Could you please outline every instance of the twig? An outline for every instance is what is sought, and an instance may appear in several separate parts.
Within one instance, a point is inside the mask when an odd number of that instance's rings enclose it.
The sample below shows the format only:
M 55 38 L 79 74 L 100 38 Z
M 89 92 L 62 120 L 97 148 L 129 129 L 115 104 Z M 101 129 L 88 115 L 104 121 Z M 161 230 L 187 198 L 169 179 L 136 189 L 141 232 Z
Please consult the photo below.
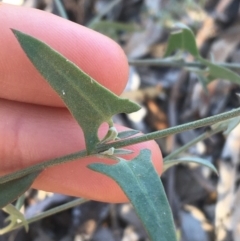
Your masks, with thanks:
M 88 25 L 89 28 L 92 28 L 94 25 L 95 24 L 101 20 L 102 18 L 103 17 L 115 6 L 121 2 L 121 0 L 114 0 L 116 1 L 112 1 L 104 8 L 105 9 L 101 12 L 95 17 L 91 21 Z
M 176 60 L 170 59 L 172 60 L 162 59 L 151 59 L 137 60 L 133 60 L 129 59 L 128 61 L 129 65 L 140 66 L 154 66 L 173 67 L 181 68 L 186 67 L 197 68 L 202 69 L 206 67 L 206 66 L 198 62 L 194 61 L 190 62 L 186 62 L 182 60 Z M 240 69 L 240 64 L 236 63 L 229 63 L 215 62 L 214 64 L 224 67 L 232 69 Z
M 28 224 L 38 221 L 44 218 L 48 217 L 52 215 L 63 211 L 68 209 L 79 205 L 89 201 L 89 200 L 81 198 L 79 198 L 77 199 L 64 204 L 51 209 L 46 211 L 26 220 Z M 23 226 L 23 224 L 21 223 L 17 223 L 10 231 L 10 228 L 7 232 L 3 233 L 5 234 L 9 232 L 19 228 Z
M 189 142 L 185 145 L 181 147 L 174 151 L 164 158 L 164 162 L 168 162 L 167 161 L 172 159 L 179 155 L 181 153 L 188 149 L 192 146 L 199 142 L 200 141 L 201 141 L 210 137 L 215 134 L 224 130 L 226 128 L 219 128 L 212 130 L 204 133 L 196 138 Z
M 94 152 L 89 155 L 87 154 L 86 150 L 85 150 L 61 157 L 40 163 L 15 172 L 11 173 L 0 178 L 0 184 L 16 179 L 34 172 L 43 170 L 48 167 L 57 165 L 88 156 L 92 156 L 98 154 L 111 148 L 119 148 L 139 143 L 161 138 L 178 133 L 192 129 L 194 129 L 205 126 L 212 125 L 218 122 L 224 121 L 240 115 L 240 108 L 220 114 L 210 117 L 202 119 L 192 122 L 173 127 L 163 130 L 154 132 L 131 138 L 118 141 L 111 143 L 100 145 L 96 148 Z M 111 156 L 108 157 L 111 158 Z

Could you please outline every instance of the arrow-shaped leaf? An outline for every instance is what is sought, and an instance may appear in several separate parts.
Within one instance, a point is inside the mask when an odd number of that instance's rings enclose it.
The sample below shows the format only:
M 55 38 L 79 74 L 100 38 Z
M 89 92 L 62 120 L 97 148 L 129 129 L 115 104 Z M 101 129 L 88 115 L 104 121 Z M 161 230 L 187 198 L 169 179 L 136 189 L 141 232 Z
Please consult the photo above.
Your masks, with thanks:
M 117 182 L 131 202 L 134 207 L 136 212 L 140 218 L 152 241 L 176 241 L 176 234 L 172 215 L 162 183 L 151 162 L 151 154 L 149 150 L 145 149 L 140 152 L 139 156 L 129 162 L 119 157 L 119 161 L 116 165 L 95 164 L 91 164 L 89 168 L 98 172 L 105 174 Z
M 169 56 L 171 53 L 175 51 L 180 49 L 186 51 L 187 51 L 195 57 L 199 56 L 199 52 L 197 47 L 194 35 L 192 31 L 188 27 L 183 24 L 178 23 L 180 24 L 175 25 L 180 28 L 179 30 L 172 33 L 171 34 L 168 41 L 167 51 L 166 49 L 165 57 Z
M 11 181 L 1 184 L 0 185 L 0 209 L 4 207 L 15 200 L 21 195 L 28 189 L 39 174 L 41 172 L 35 172 L 21 178 L 15 179 Z
M 205 166 L 209 168 L 218 175 L 218 172 L 213 164 L 207 160 L 202 158 L 197 157 L 193 157 L 189 156 L 191 157 L 184 157 L 172 160 L 168 160 L 164 162 L 164 171 L 165 171 L 169 168 L 175 165 L 181 164 L 194 163 Z
M 197 57 L 198 60 L 207 67 L 208 67 L 208 71 L 210 79 L 210 81 L 218 78 L 223 79 L 225 79 L 237 84 L 240 84 L 240 76 L 236 73 L 231 70 L 213 63 L 199 56 L 200 57 Z
M 229 80 L 235 83 L 240 84 L 240 76 L 229 69 L 226 68 L 218 65 L 201 57 L 199 53 L 194 35 L 190 28 L 189 28 L 183 24 L 176 24 L 178 25 L 176 26 L 180 28 L 179 30 L 172 33 L 171 34 L 169 38 L 168 43 L 167 49 L 165 55 L 165 57 L 169 56 L 171 53 L 177 50 L 181 50 L 188 51 L 193 56 L 201 63 L 207 67 L 208 67 L 208 73 L 207 80 L 208 78 L 208 83 L 206 83 L 204 79 L 202 77 L 204 76 L 199 76 L 200 79 L 204 86 L 216 78 L 220 78 Z
M 126 99 L 122 99 L 117 96 L 104 87 L 102 86 L 81 70 L 73 63 L 44 43 L 28 35 L 15 30 L 13 31 L 25 53 L 37 69 L 52 87 L 60 96 L 68 108 L 83 130 L 85 138 L 87 151 L 90 153 L 99 141 L 97 133 L 99 126 L 104 122 L 111 123 L 112 116 L 119 113 L 129 113 L 134 112 L 140 109 L 138 105 Z

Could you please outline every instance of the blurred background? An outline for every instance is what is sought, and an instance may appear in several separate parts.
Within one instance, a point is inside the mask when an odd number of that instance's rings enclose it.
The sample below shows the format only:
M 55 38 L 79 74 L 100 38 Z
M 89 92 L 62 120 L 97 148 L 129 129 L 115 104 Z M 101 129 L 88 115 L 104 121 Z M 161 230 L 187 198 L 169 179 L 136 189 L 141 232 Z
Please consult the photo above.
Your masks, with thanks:
M 4 0 L 3 2 L 40 9 L 61 16 L 79 24 L 84 25 L 110 37 L 121 45 L 130 62 L 129 82 L 122 96 L 134 100 L 143 106 L 141 111 L 128 115 L 119 115 L 114 117 L 114 121 L 121 124 L 146 133 L 166 128 L 220 113 L 239 107 L 239 97 L 235 94 L 240 92 L 239 86 L 224 79 L 217 79 L 204 88 L 195 72 L 184 67 L 178 68 L 173 66 L 153 65 L 145 61 L 140 64 L 137 60 L 151 59 L 155 60 L 163 58 L 168 38 L 174 24 L 180 22 L 190 27 L 196 35 L 196 42 L 202 56 L 217 62 L 227 62 L 236 64 L 235 72 L 240 71 L 240 19 L 239 10 L 240 0 L 117 0 Z M 179 241 L 240 241 L 240 126 L 238 126 L 227 136 L 218 134 L 189 148 L 187 152 L 181 155 L 201 157 L 213 163 L 219 171 L 218 177 L 208 169 L 197 165 L 179 165 L 172 168 L 163 174 L 162 178 L 172 209 Z M 130 204 L 109 204 L 97 202 L 89 202 L 36 222 L 30 225 L 30 230 L 27 234 L 23 228 L 0 237 L 0 241 L 148 241 L 147 235 Z M 73 197 L 33 190 L 26 192 L 24 211 L 27 217 L 31 217 L 36 213 L 47 210 L 74 199 Z M 165 138 L 157 140 L 164 156 L 187 143 L 206 131 L 208 128 L 201 128 Z M 0 212 L 0 227 L 4 226 L 5 213 Z M 188 61 L 192 61 L 188 55 L 182 55 Z

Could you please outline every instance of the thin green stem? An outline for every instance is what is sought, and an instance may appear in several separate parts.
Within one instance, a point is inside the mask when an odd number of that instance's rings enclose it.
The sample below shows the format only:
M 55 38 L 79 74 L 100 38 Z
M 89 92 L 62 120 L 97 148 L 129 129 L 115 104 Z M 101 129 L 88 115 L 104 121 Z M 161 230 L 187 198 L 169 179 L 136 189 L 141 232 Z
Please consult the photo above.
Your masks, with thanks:
M 189 142 L 183 146 L 170 153 L 169 155 L 164 158 L 164 163 L 174 158 L 180 154 L 181 153 L 187 150 L 192 146 L 196 144 L 200 141 L 204 141 L 203 140 L 208 138 L 213 135 L 222 131 L 226 129 L 225 127 L 221 127 L 216 129 L 208 131 L 202 134 L 196 138 Z
M 110 10 L 122 1 L 120 0 L 114 0 L 116 1 L 112 1 L 106 6 L 105 6 L 104 10 L 101 12 L 95 17 L 94 17 L 88 25 L 88 28 L 93 28 L 94 24 L 98 23 L 109 11 L 112 11 Z
M 71 161 L 88 156 L 86 150 L 84 150 L 79 152 L 74 153 L 47 161 L 40 163 L 37 164 L 15 172 L 13 172 L 0 178 L 0 184 L 5 183 L 12 180 L 16 179 L 34 172 L 43 170 L 48 167 L 51 167 L 56 165 L 65 163 Z
M 219 122 L 233 118 L 240 115 L 240 108 L 237 108 L 237 109 L 213 116 L 202 119 L 192 122 L 180 125 L 163 130 L 154 132 L 131 138 L 125 140 L 121 140 L 116 142 L 107 144 L 98 148 L 99 151 L 103 151 L 110 148 L 110 147 L 119 148 L 135 144 L 165 137 L 171 135 L 179 133 L 185 131 L 198 128 L 205 126 L 212 125 Z
M 89 200 L 81 198 L 74 200 L 62 205 L 56 207 L 46 211 L 26 220 L 28 224 L 30 224 L 37 221 L 63 211 L 76 206 L 80 205 L 89 201 Z M 24 226 L 23 223 L 18 223 L 9 230 L 6 232 L 4 234 L 16 229 Z
M 197 68 L 202 69 L 206 67 L 205 65 L 195 61 L 191 62 L 186 62 L 182 60 L 176 60 L 170 59 L 172 60 L 162 59 L 151 59 L 137 60 L 133 60 L 129 59 L 128 61 L 129 65 L 140 66 L 154 66 L 173 67 L 181 68 L 186 67 Z M 240 64 L 236 63 L 229 63 L 215 62 L 215 64 L 220 66 L 232 69 L 240 69 Z
M 59 206 L 57 207 L 44 212 L 44 213 L 39 214 L 29 219 L 27 219 L 28 224 L 35 222 L 52 215 L 68 209 L 84 203 L 90 200 L 88 200 L 80 198 L 80 199 L 75 200 Z M 177 156 L 181 153 L 186 150 L 193 145 L 194 145 L 200 141 L 201 141 L 208 138 L 213 135 L 226 129 L 225 127 L 221 127 L 216 129 L 215 129 L 204 133 L 188 143 L 180 148 L 174 151 L 166 157 L 164 158 L 164 162 L 168 161 Z M 6 233 L 10 232 L 11 231 L 24 226 L 22 223 L 18 223 L 20 224 L 15 225 L 12 229 L 7 231 Z
M 150 133 L 131 138 L 118 141 L 111 143 L 99 145 L 91 155 L 95 155 L 105 151 L 111 148 L 119 148 L 139 143 L 161 138 L 178 133 L 192 129 L 200 128 L 201 127 L 215 124 L 215 123 L 230 119 L 240 115 L 240 108 L 220 114 L 210 117 L 202 119 L 192 122 L 180 125 L 163 130 Z M 40 163 L 4 176 L 0 178 L 0 184 L 16 179 L 36 171 L 43 170 L 48 167 L 64 163 L 78 159 L 88 156 L 86 150 L 78 152 L 72 154 L 61 157 Z

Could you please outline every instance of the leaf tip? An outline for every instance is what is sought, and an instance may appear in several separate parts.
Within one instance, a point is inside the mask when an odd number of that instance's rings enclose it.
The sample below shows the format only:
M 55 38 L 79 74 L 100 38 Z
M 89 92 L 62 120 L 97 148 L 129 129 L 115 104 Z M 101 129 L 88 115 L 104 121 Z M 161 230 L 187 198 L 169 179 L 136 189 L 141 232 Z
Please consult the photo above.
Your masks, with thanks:
M 19 32 L 21 31 L 11 28 L 10 29 L 15 36 L 17 39 L 19 35 L 23 33 Z

